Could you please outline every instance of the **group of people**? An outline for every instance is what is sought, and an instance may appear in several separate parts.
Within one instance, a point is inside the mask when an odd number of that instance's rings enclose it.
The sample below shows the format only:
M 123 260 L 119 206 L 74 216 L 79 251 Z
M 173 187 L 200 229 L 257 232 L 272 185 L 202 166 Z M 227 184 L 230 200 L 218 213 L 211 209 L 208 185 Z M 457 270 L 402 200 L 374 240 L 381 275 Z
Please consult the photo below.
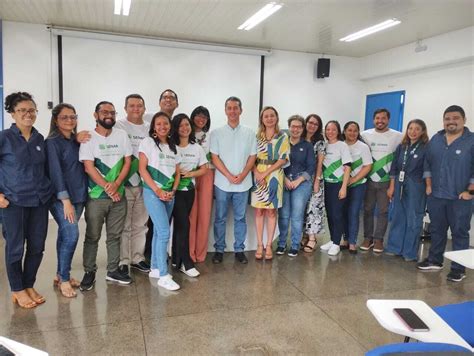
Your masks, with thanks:
M 11 94 L 5 99 L 5 108 L 12 116 L 15 124 L 0 133 L 0 200 L 7 272 L 14 302 L 24 308 L 32 308 L 46 301 L 34 288 L 36 274 L 42 260 L 50 211 L 58 225 L 56 284 L 65 297 L 76 297 L 76 288 L 86 292 L 94 287 L 97 269 L 96 258 L 104 221 L 106 225 L 107 280 L 123 284 L 131 284 L 130 267 L 158 279 L 157 286 L 170 290 L 180 289 L 169 271 L 169 261 L 178 270 L 193 278 L 200 274 L 194 265 L 206 259 L 213 199 L 215 208 L 213 264 L 221 263 L 224 257 L 228 206 L 233 207 L 235 259 L 241 263 L 249 262 L 244 252 L 247 233 L 246 213 L 248 202 L 255 208 L 255 225 L 257 241 L 256 260 L 273 259 L 272 243 L 278 223 L 277 255 L 297 256 L 300 250 L 312 254 L 322 231 L 325 211 L 331 240 L 319 247 L 333 257 L 343 249 L 356 254 L 360 209 L 364 210 L 364 240 L 358 249 L 378 253 L 384 252 L 383 238 L 387 229 L 389 202 L 393 202 L 392 222 L 385 248 L 387 255 L 401 256 L 407 261 L 415 261 L 426 203 L 431 219 L 432 242 L 428 258 L 416 266 L 422 270 L 441 270 L 447 238 L 447 229 L 451 229 L 454 250 L 468 248 L 472 197 L 474 193 L 474 136 L 467 127 L 464 109 L 454 105 L 447 108 L 443 116 L 444 128 L 429 140 L 426 124 L 420 119 L 410 120 L 404 135 L 389 128 L 390 112 L 385 109 L 376 110 L 373 118 L 374 128 L 361 132 L 357 122 L 349 121 L 342 127 L 334 119 L 324 124 L 317 114 L 290 116 L 287 131 L 281 129 L 277 110 L 269 105 L 261 110 L 257 133 L 241 124 L 242 101 L 233 95 L 225 101 L 226 124 L 210 132 L 211 120 L 209 110 L 199 105 L 190 115 L 173 113 L 178 106 L 178 95 L 168 88 L 160 96 L 160 111 L 152 116 L 147 115 L 144 98 L 134 93 L 125 98 L 125 119 L 116 120 L 117 112 L 112 102 L 100 101 L 95 108 L 96 130 L 77 132 L 77 114 L 73 105 L 61 103 L 52 110 L 50 131 L 46 139 L 33 127 L 38 113 L 33 97 L 24 91 Z M 79 238 L 78 222 L 84 210 L 86 225 L 83 253 L 84 276 L 80 282 L 70 276 L 71 263 Z M 447 280 L 460 281 L 465 277 L 463 266 L 453 263 Z M 167 253 L 171 234 L 172 238 L 171 259 Z

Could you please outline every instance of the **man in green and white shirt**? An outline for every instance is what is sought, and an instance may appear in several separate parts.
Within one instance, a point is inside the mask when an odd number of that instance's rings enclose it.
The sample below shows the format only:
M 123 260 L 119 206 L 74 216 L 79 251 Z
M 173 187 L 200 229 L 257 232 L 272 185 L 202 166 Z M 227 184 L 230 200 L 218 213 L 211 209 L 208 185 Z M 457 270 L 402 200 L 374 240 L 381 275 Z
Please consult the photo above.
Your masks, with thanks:
M 86 230 L 83 253 L 83 262 L 85 274 L 79 288 L 83 291 L 93 289 L 97 267 L 96 262 L 98 246 L 104 221 L 106 222 L 107 248 L 107 273 L 106 280 L 117 282 L 121 284 L 131 284 L 130 276 L 120 273 L 119 268 L 121 235 L 123 230 L 127 209 L 127 205 L 124 195 L 124 182 L 130 169 L 131 162 L 132 148 L 130 141 L 125 131 L 118 129 L 112 129 L 115 124 L 116 110 L 111 102 L 103 101 L 96 105 L 94 116 L 97 124 L 95 130 L 91 132 L 91 137 L 89 141 L 80 145 L 79 160 L 84 163 L 85 170 L 89 177 L 89 196 L 85 210 Z
M 373 247 L 373 251 L 377 253 L 383 252 L 383 240 L 388 224 L 388 213 L 389 199 L 387 193 L 390 180 L 389 173 L 393 158 L 393 154 L 402 139 L 402 134 L 389 128 L 390 112 L 386 109 L 379 109 L 374 112 L 374 128 L 365 131 L 360 134 L 369 147 L 373 158 L 373 163 L 371 171 L 368 176 L 368 181 L 364 204 L 364 241 L 360 248 L 362 250 L 368 250 Z M 374 231 L 374 212 L 376 205 L 378 209 L 377 223 Z
M 144 254 L 147 228 L 148 214 L 144 204 L 142 183 L 138 171 L 138 153 L 140 144 L 144 138 L 149 136 L 149 124 L 144 122 L 145 104 L 143 97 L 138 94 L 129 94 L 125 100 L 125 111 L 127 115 L 125 119 L 117 121 L 116 127 L 125 131 L 129 137 L 133 150 L 133 154 L 131 158 L 131 166 L 130 171 L 125 181 L 125 195 L 127 202 L 127 214 L 121 240 L 120 263 L 120 269 L 123 274 L 128 274 L 128 264 L 129 266 L 147 274 L 150 270 L 150 266 L 145 261 Z

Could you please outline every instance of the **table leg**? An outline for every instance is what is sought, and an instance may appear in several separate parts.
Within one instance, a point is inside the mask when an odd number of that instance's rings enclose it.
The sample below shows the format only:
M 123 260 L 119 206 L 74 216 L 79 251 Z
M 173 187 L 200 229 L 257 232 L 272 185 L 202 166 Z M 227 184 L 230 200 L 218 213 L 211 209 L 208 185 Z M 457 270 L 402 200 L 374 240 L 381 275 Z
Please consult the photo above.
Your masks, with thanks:
M 408 343 L 410 341 L 410 337 L 406 336 L 404 339 L 404 343 Z

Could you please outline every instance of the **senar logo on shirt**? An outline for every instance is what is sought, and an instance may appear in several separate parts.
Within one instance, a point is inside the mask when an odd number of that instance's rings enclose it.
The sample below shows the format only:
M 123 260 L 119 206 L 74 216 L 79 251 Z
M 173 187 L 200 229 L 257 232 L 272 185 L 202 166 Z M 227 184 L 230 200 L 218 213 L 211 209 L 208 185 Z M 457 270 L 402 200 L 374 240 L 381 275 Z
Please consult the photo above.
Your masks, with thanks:
M 120 147 L 116 144 L 112 144 L 108 145 L 103 144 L 99 144 L 99 149 L 103 150 L 107 149 L 116 148 Z

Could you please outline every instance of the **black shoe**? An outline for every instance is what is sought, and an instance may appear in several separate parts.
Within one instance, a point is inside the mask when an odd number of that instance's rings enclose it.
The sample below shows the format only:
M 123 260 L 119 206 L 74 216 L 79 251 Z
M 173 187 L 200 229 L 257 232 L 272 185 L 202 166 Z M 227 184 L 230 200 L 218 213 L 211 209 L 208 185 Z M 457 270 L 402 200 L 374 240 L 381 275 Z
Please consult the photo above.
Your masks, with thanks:
M 247 264 L 248 262 L 248 260 L 244 253 L 245 252 L 236 252 L 235 255 L 235 257 L 238 261 L 239 262 L 243 264 Z
M 427 259 L 424 260 L 424 261 L 417 264 L 417 268 L 421 270 L 423 270 L 430 271 L 428 270 L 434 271 L 438 271 L 443 269 L 443 265 L 444 264 L 431 262 Z
M 447 276 L 447 280 L 450 281 L 455 282 L 459 282 L 466 278 L 466 274 L 459 271 L 455 271 L 451 270 Z
M 350 249 L 348 250 L 350 254 L 357 254 L 358 250 L 357 252 L 357 249 Z
M 142 261 L 136 264 L 131 264 L 130 267 L 144 273 L 149 273 L 150 271 L 150 266 L 144 261 Z
M 118 267 L 118 271 L 123 275 L 129 275 L 129 269 L 128 265 L 121 265 Z
M 219 264 L 223 262 L 223 255 L 225 255 L 221 252 L 215 252 L 213 256 L 212 261 L 215 264 Z
M 296 257 L 298 254 L 298 250 L 294 249 L 290 249 L 288 253 L 288 256 L 291 257 Z
M 118 282 L 119 284 L 128 285 L 132 282 L 132 280 L 128 274 L 122 274 L 118 269 L 116 270 L 111 272 L 107 272 L 106 279 L 108 281 Z
M 95 282 L 95 278 L 96 274 L 95 272 L 86 272 L 84 275 L 79 287 L 80 290 L 83 291 L 87 291 L 91 290 L 94 286 Z
M 276 252 L 277 255 L 283 255 L 285 252 L 285 248 L 283 247 L 277 247 Z

